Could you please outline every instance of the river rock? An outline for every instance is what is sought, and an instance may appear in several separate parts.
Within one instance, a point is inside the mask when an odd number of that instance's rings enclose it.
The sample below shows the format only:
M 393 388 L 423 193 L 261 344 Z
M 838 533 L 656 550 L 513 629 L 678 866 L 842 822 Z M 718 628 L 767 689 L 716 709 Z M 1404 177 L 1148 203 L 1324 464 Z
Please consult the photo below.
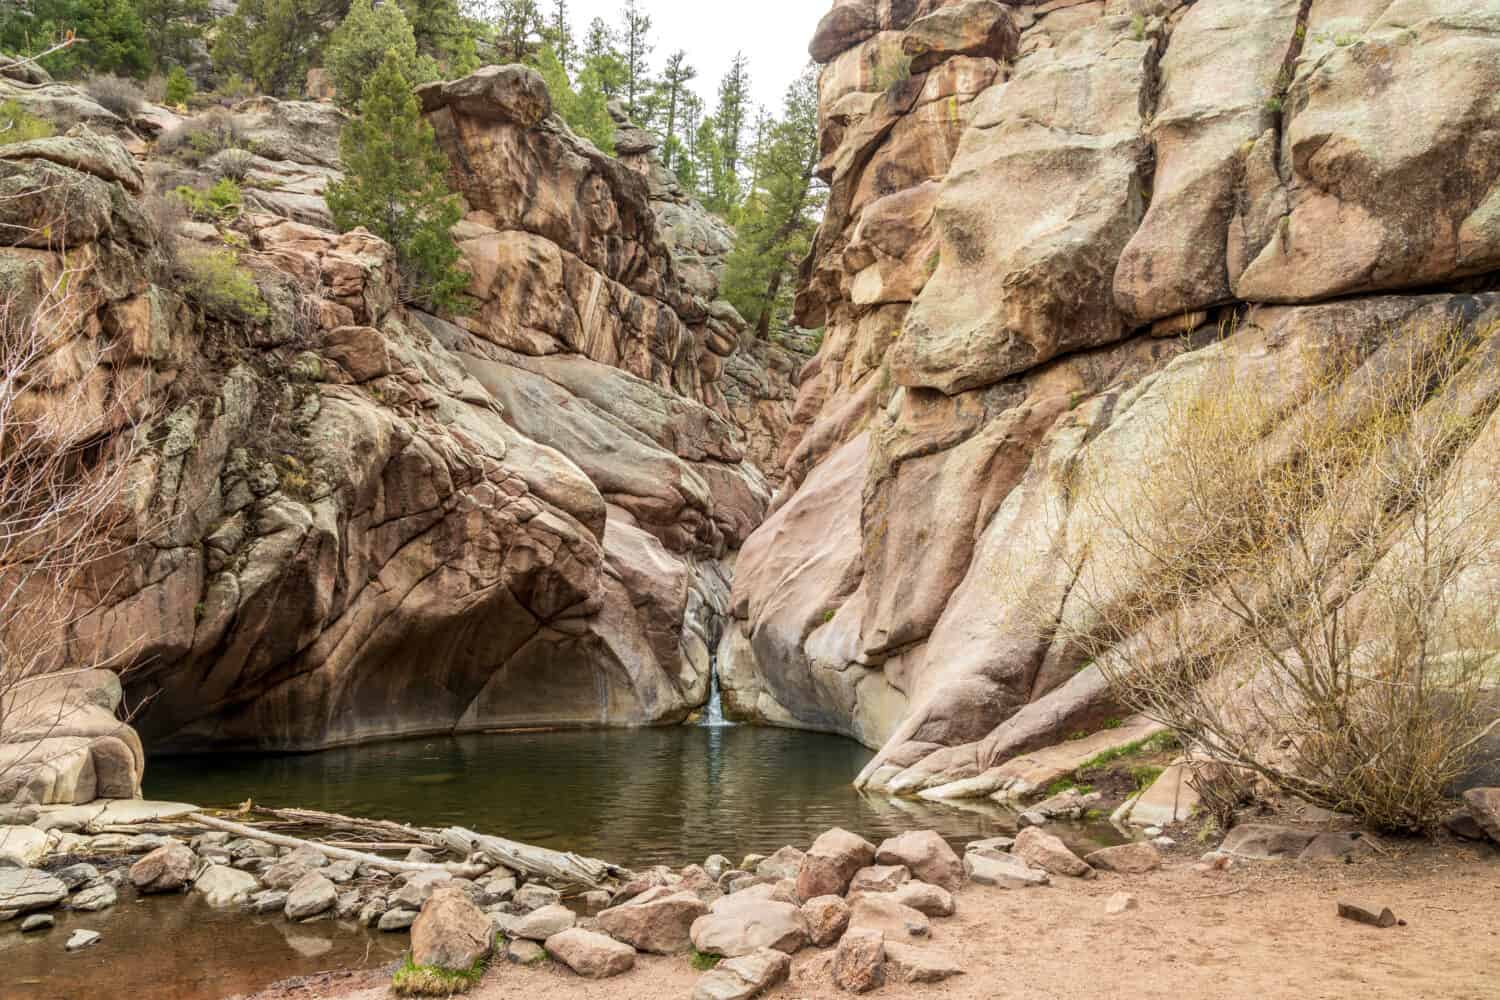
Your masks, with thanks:
M 728 858 L 719 854 L 709 855 L 702 866 L 706 874 L 716 883 L 723 873 L 733 866 Z
M 847 901 L 840 896 L 826 895 L 808 900 L 801 908 L 811 944 L 820 947 L 826 947 L 835 943 L 848 927 L 851 909 Z
M 333 861 L 321 869 L 321 873 L 332 882 L 338 885 L 346 884 L 356 877 L 359 865 L 353 860 Z
M 284 909 L 287 919 L 296 921 L 318 916 L 334 908 L 337 902 L 337 891 L 333 883 L 318 872 L 312 871 L 305 875 L 289 889 Z
M 1084 862 L 1095 868 L 1125 874 L 1142 874 L 1161 868 L 1162 860 L 1159 850 L 1149 842 L 1138 841 L 1095 850 L 1084 857 Z
M 42 914 L 38 913 L 25 917 L 20 924 L 20 931 L 24 934 L 50 929 L 55 925 L 55 917 L 50 914 Z
M 261 874 L 259 879 L 267 888 L 280 889 L 288 889 L 305 877 L 313 870 L 300 862 L 283 859 L 266 868 Z
M 509 901 L 514 895 L 517 889 L 517 880 L 514 876 L 491 877 L 479 884 L 479 893 L 475 900 L 482 908 Z
M 72 932 L 65 944 L 65 950 L 69 952 L 81 950 L 97 943 L 101 937 L 100 932 L 84 929 L 79 929 Z
M 975 852 L 987 854 L 993 856 L 1000 854 L 1008 854 L 1014 845 L 1016 839 L 1006 836 L 998 836 L 968 842 L 965 846 L 965 853 Z
M 467 970 L 492 953 L 494 935 L 490 919 L 473 903 L 462 889 L 449 887 L 436 890 L 425 903 L 411 927 L 411 953 L 414 964 L 454 970 Z
M 927 937 L 930 931 L 930 922 L 926 915 L 897 901 L 888 894 L 863 895 L 853 902 L 849 924 L 850 930 L 879 930 L 887 940 L 902 940 L 912 937 Z
M 791 959 L 785 953 L 771 949 L 759 949 L 748 954 L 725 960 L 699 978 L 693 989 L 692 1000 L 750 1000 L 788 979 L 791 968 Z
M 1493 842 L 1500 843 L 1500 788 L 1489 787 L 1467 789 L 1463 794 L 1463 801 L 1473 819 L 1484 831 Z
M 876 860 L 880 865 L 897 865 L 906 867 L 914 879 L 942 887 L 950 892 L 956 891 L 963 885 L 964 873 L 962 861 L 943 837 L 933 830 L 907 832 L 881 842 L 877 851 Z
M 271 890 L 267 889 L 253 894 L 247 902 L 247 908 L 252 913 L 260 915 L 282 912 L 285 908 L 289 893 L 285 890 Z
M 875 847 L 866 840 L 840 828 L 834 828 L 820 835 L 814 842 L 800 865 L 797 877 L 797 895 L 805 900 L 822 895 L 844 895 L 847 891 L 851 880 L 859 870 L 870 865 L 875 859 Z
M 977 883 L 1002 888 L 1021 888 L 1049 884 L 1048 872 L 1031 866 L 1020 858 L 1009 854 L 993 855 L 981 852 L 967 852 L 964 861 L 966 873 L 971 880 Z
M 418 911 L 404 908 L 393 908 L 385 912 L 378 921 L 377 926 L 380 931 L 387 932 L 404 931 L 411 927 L 418 915 Z
M 181 891 L 188 886 L 198 861 L 191 849 L 181 844 L 169 844 L 153 850 L 131 866 L 129 874 L 132 883 L 141 893 L 160 893 Z
M 836 950 L 833 968 L 834 983 L 842 990 L 855 993 L 864 993 L 878 988 L 885 983 L 885 951 L 883 935 L 879 930 L 871 929 L 862 930 L 851 928 L 841 939 Z
M 925 983 L 939 982 L 964 972 L 952 954 L 928 945 L 921 946 L 887 938 L 884 942 L 884 950 L 886 977 L 888 982 Z
M 364 896 L 357 890 L 351 889 L 338 894 L 334 910 L 336 918 L 342 921 L 356 920 L 363 910 L 365 903 Z
M 942 887 L 919 881 L 909 881 L 899 886 L 889 894 L 890 898 L 897 903 L 907 906 L 929 917 L 950 917 L 955 911 L 954 896 Z
M 544 944 L 547 953 L 576 973 L 587 978 L 598 979 L 611 977 L 629 971 L 635 965 L 636 951 L 629 946 L 603 934 L 576 928 L 568 928 L 549 937 Z
M 194 890 L 202 894 L 209 906 L 222 907 L 234 905 L 246 901 L 259 887 L 257 880 L 247 873 L 222 865 L 212 864 L 205 868 L 194 882 Z
M 59 869 L 52 873 L 54 877 L 63 882 L 69 890 L 73 891 L 100 877 L 100 872 L 96 866 L 86 863 L 78 863 Z
M 524 910 L 528 912 L 550 906 L 560 904 L 561 894 L 556 890 L 538 883 L 529 883 L 514 892 L 513 901 Z
M 910 880 L 911 874 L 905 865 L 877 865 L 860 869 L 851 880 L 847 894 L 852 898 L 855 894 L 868 893 L 884 893 L 892 891 L 902 884 Z
M 248 858 L 275 858 L 278 852 L 276 846 L 250 838 L 237 838 L 226 842 L 223 845 L 233 858 L 237 860 Z
M 798 878 L 806 853 L 792 846 L 784 846 L 765 859 L 758 862 L 753 870 L 756 875 L 777 878 Z
M 1317 832 L 1270 824 L 1247 823 L 1238 825 L 1232 829 L 1218 848 L 1220 853 L 1237 857 L 1260 860 L 1295 859 L 1312 841 Z
M 115 886 L 103 881 L 102 883 L 81 889 L 70 898 L 67 903 L 68 909 L 80 912 L 95 912 L 110 908 L 118 903 L 118 892 Z
M 411 863 L 432 864 L 436 860 L 433 855 L 422 847 L 412 847 L 407 853 L 404 860 Z
M 525 966 L 535 965 L 546 960 L 547 956 L 545 948 L 539 943 L 524 939 L 513 939 L 508 942 L 505 952 L 505 956 L 508 962 Z
M 1076 877 L 1090 877 L 1094 870 L 1065 846 L 1061 839 L 1037 827 L 1030 827 L 1019 832 L 1011 853 L 1028 864 L 1042 869 L 1052 874 Z
M 576 918 L 572 911 L 560 904 L 549 904 L 524 915 L 512 925 L 512 936 L 537 941 L 544 941 L 556 934 L 574 926 Z
M 390 895 L 391 907 L 419 910 L 436 889 L 447 886 L 453 881 L 453 877 L 445 871 L 435 869 L 413 873 L 407 876 L 404 883 Z
M 382 895 L 375 895 L 364 900 L 355 919 L 358 924 L 363 927 L 375 927 L 388 908 L 387 898 Z
M 694 947 L 700 952 L 736 958 L 766 946 L 792 955 L 807 944 L 807 929 L 798 907 L 791 904 L 737 894 L 724 897 L 711 905 L 707 914 L 695 920 L 690 929 L 690 936 Z
M 47 835 L 42 830 L 29 826 L 0 826 L 0 857 L 11 858 L 17 867 L 26 867 L 37 864 L 47 852 L 48 848 Z
M 695 892 L 685 891 L 674 892 L 661 886 L 621 906 L 603 910 L 597 915 L 598 928 L 639 950 L 659 954 L 671 954 L 688 950 L 692 945 L 690 933 L 694 921 L 708 912 L 708 907 Z

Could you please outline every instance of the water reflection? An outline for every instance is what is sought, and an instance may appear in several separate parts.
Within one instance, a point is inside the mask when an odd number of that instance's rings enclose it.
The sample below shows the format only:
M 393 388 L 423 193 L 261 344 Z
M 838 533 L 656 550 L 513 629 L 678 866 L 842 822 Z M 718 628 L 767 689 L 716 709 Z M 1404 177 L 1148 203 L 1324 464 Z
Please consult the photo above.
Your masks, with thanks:
M 571 850 L 636 866 L 698 862 L 709 854 L 769 853 L 784 844 L 806 845 L 821 831 L 838 824 L 875 840 L 908 829 L 930 826 L 956 842 L 1014 831 L 1014 815 L 989 803 L 962 808 L 861 794 L 849 783 L 871 756 L 866 748 L 836 736 L 777 729 L 701 726 L 640 730 L 491 734 L 390 743 L 292 756 L 208 756 L 154 759 L 145 780 L 147 796 L 225 806 L 250 798 L 267 805 L 294 805 L 436 826 L 457 824 L 553 848 Z M 1078 828 L 1067 835 L 1082 846 L 1109 838 L 1105 830 Z

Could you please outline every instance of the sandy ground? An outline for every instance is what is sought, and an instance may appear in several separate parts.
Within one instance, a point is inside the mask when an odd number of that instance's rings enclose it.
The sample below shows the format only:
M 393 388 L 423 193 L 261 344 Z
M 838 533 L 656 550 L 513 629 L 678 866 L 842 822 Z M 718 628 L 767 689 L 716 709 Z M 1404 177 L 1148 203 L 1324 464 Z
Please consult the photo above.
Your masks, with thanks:
M 1233 998 L 1494 1000 L 1500 996 L 1500 852 L 1486 846 L 1417 847 L 1354 864 L 1243 863 L 1228 871 L 1205 874 L 1192 870 L 1192 858 L 1179 855 L 1163 870 L 1144 876 L 1101 875 L 1093 881 L 1058 879 L 1048 888 L 1009 891 L 972 886 L 960 893 L 955 917 L 933 921 L 931 943 L 957 956 L 966 974 L 938 985 L 887 985 L 869 996 L 940 1000 Z M 685 959 L 643 956 L 630 974 L 597 983 L 580 979 L 558 965 L 532 970 L 499 963 L 471 995 L 478 1000 L 650 1000 L 689 997 L 697 975 Z M 360 973 L 279 985 L 254 1000 L 386 1000 L 388 974 Z M 779 1000 L 848 1000 L 829 980 L 827 953 L 809 949 L 795 957 L 792 981 L 765 995 Z M 1335 917 L 1338 900 L 1391 908 L 1408 924 L 1382 931 Z M 1138 897 L 1139 908 L 1116 917 L 1104 914 L 1105 899 L 1121 890 Z

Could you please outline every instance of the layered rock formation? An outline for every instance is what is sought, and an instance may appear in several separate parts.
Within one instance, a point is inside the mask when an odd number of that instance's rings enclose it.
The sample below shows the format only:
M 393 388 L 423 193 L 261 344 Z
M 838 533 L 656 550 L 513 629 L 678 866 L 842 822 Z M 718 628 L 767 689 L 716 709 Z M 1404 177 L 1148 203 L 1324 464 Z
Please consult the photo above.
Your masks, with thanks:
M 233 245 L 269 308 L 263 318 L 208 307 L 177 285 L 157 223 L 140 208 L 143 174 L 115 139 L 86 134 L 5 148 L 4 170 L 15 192 L 48 191 L 70 223 L 66 247 L 2 250 L 7 262 L 55 270 L 69 253 L 90 303 L 69 347 L 104 360 L 59 371 L 59 396 L 73 378 L 98 379 L 101 427 L 144 416 L 149 444 L 137 459 L 132 522 L 142 542 L 119 557 L 104 605 L 70 635 L 60 662 L 106 662 L 122 672 L 140 731 L 152 747 L 312 748 L 393 735 L 525 725 L 630 725 L 677 721 L 704 702 L 729 593 L 724 563 L 764 515 L 771 489 L 745 453 L 754 438 L 735 419 L 790 399 L 788 379 L 738 351 L 742 321 L 715 296 L 721 239 L 678 261 L 663 231 L 715 232 L 687 199 L 654 201 L 646 177 L 573 136 L 554 115 L 539 76 L 519 67 L 489 68 L 421 94 L 469 211 L 456 231 L 470 275 L 471 310 L 444 320 L 401 305 L 390 247 L 361 231 L 340 235 L 319 227 L 322 185 L 261 184 L 234 225 L 176 224 L 179 260 Z M 240 136 L 251 133 L 257 172 L 327 180 L 339 114 L 326 106 L 260 101 L 233 109 Z M 156 180 L 177 184 L 182 167 L 153 161 Z
M 787 484 L 772 515 L 747 541 L 736 569 L 733 627 L 719 650 L 726 706 L 741 717 L 843 732 L 881 750 L 859 781 L 875 789 L 938 796 L 988 794 L 1006 786 L 1006 760 L 1099 726 L 1118 712 L 1097 669 L 1048 641 L 1033 619 L 1039 601 L 1076 618 L 1067 569 L 1109 558 L 1110 541 L 1070 494 L 1066 472 L 1084 459 L 1110 470 L 1127 505 L 1132 475 L 1162 444 L 1152 422 L 1218 358 L 1292 403 L 1299 384 L 1342 344 L 1372 345 L 1411 324 L 1490 322 L 1495 315 L 1500 161 L 1494 139 L 1500 120 L 1500 5 L 1449 0 L 1127 0 L 838 0 L 810 46 L 821 70 L 822 176 L 832 185 L 827 215 L 803 275 L 799 322 L 827 325 L 822 351 L 805 367 L 792 430 L 781 457 Z

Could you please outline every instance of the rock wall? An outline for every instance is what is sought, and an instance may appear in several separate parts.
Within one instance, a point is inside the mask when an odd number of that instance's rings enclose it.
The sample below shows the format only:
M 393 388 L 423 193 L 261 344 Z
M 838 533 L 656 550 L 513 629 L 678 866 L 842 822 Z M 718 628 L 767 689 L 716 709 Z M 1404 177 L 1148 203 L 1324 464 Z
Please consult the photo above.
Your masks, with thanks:
M 1488 322 L 1496 315 L 1500 188 L 1500 2 L 1463 0 L 838 0 L 810 46 L 820 72 L 822 175 L 831 185 L 828 211 L 803 275 L 798 321 L 827 327 L 821 351 L 804 369 L 791 432 L 780 457 L 787 482 L 769 518 L 746 542 L 736 569 L 732 627 L 719 650 L 726 706 L 741 717 L 843 732 L 881 750 L 859 782 L 872 788 L 940 797 L 994 793 L 1006 784 L 1005 762 L 1120 715 L 1096 669 L 1042 640 L 1023 610 L 1051 597 L 1061 616 L 1078 615 L 1064 567 L 1109 556 L 1064 485 L 1064 472 L 1086 455 L 1117 472 L 1124 503 L 1133 471 L 1162 444 L 1151 423 L 1171 394 L 1191 391 L 1206 358 L 1224 356 L 1241 371 L 1284 393 L 1339 343 L 1376 342 L 1409 322 Z
M 225 226 L 153 219 L 142 192 L 178 183 L 193 170 L 126 132 L 125 140 L 149 159 L 144 174 L 117 139 L 90 132 L 4 148 L 0 166 L 12 193 L 57 192 L 51 204 L 72 220 L 89 208 L 89 225 L 71 225 L 66 245 L 0 249 L 7 275 L 86 259 L 79 277 L 91 301 L 69 348 L 104 360 L 59 371 L 59 400 L 72 377 L 99 379 L 100 419 L 124 427 L 123 405 L 147 422 L 131 503 L 140 543 L 116 561 L 103 605 L 66 638 L 59 664 L 107 662 L 125 678 L 125 699 L 149 748 L 307 749 L 405 734 L 537 725 L 636 725 L 680 721 L 704 701 L 728 603 L 728 560 L 763 516 L 771 496 L 767 479 L 745 456 L 759 432 L 744 414 L 790 408 L 790 380 L 738 345 L 744 322 L 715 296 L 722 239 L 689 254 L 663 239 L 664 231 L 717 232 L 688 200 L 653 199 L 646 177 L 567 132 L 534 71 L 495 66 L 421 92 L 468 210 L 456 231 L 470 275 L 471 308 L 458 317 L 431 317 L 399 303 L 391 248 L 360 230 L 341 236 L 319 226 L 340 116 L 329 106 L 255 100 L 232 110 L 241 133 L 255 136 L 246 212 Z M 170 237 L 179 260 L 234 246 L 270 308 L 264 320 L 215 312 L 185 294 L 163 248 Z

